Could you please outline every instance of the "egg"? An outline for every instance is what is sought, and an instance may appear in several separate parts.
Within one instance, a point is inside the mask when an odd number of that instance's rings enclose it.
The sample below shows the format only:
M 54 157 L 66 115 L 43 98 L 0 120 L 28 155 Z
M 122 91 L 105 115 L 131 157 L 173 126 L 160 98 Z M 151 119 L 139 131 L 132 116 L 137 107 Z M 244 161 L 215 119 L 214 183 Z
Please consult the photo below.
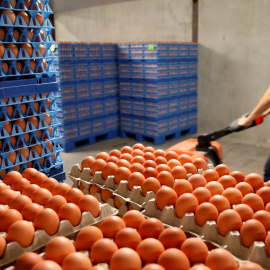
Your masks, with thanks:
M 204 263 L 206 258 L 208 254 L 208 248 L 206 244 L 200 239 L 195 237 L 191 237 L 191 238 L 186 239 L 183 243 L 181 247 L 181 251 L 185 253 L 185 254 L 188 258 L 191 264 L 200 263 Z
M 12 57 L 18 58 L 19 52 L 18 47 L 14 44 L 7 44 L 6 47 L 6 49 L 10 49 L 13 55 L 13 56 L 9 53 L 8 54 L 9 57 Z
M 206 159 L 201 158 L 197 158 L 192 162 L 196 167 L 198 169 L 203 169 L 204 171 L 208 169 L 208 166 L 206 161 L 204 160 Z
M 161 221 L 155 218 L 149 218 L 145 220 L 144 220 L 139 227 L 138 231 L 143 239 L 148 238 L 155 238 L 157 239 L 162 231 L 164 230 L 164 227 Z
M 85 227 L 77 234 L 75 242 L 75 246 L 77 251 L 86 250 L 90 251 L 92 247 L 93 244 L 98 240 L 103 238 L 103 234 L 100 229 L 94 226 L 88 226 L 86 227 Z
M 0 182 L 0 192 L 3 190 L 8 189 L 10 188 L 6 185 L 6 184 L 1 181 Z
M 229 174 L 234 177 L 236 179 L 237 183 L 243 182 L 245 178 L 245 175 L 240 171 L 234 171 Z
M 124 228 L 119 231 L 118 232 L 115 237 L 115 242 L 119 249 L 125 247 L 130 248 L 134 250 L 136 250 L 137 247 L 141 241 L 141 237 L 139 233 L 135 229 L 131 228 Z
M 101 192 L 101 188 L 97 185 L 91 185 L 90 190 L 90 195 L 95 196 L 96 193 Z M 83 188 L 84 190 L 84 187 Z
M 44 45 L 43 44 L 39 44 L 38 49 L 42 56 L 45 57 L 46 49 Z
M 111 240 L 109 239 L 103 238 L 98 240 L 92 245 L 92 246 L 90 254 L 91 259 L 93 263 L 93 264 L 104 263 L 110 264 L 111 259 L 113 255 L 118 249 L 117 245 Z
M 36 73 L 36 70 L 37 62 L 33 60 L 31 60 L 30 63 L 31 71 L 28 66 L 26 67 L 25 71 L 26 75 L 28 73 L 32 73 L 30 72 Z M 34 126 L 35 125 L 38 125 L 38 121 L 36 117 L 34 118 L 33 116 L 33 120 L 30 121 L 33 122 Z M 36 123 L 37 120 L 37 124 Z
M 129 169 L 130 169 L 131 173 L 137 172 L 142 173 L 143 173 L 145 169 L 143 165 L 139 163 L 135 163 L 131 165 Z
M 21 154 L 27 161 L 29 158 L 29 148 L 22 148 L 24 149 L 17 150 L 17 154 Z
M 31 199 L 28 197 L 24 195 L 20 195 L 16 197 L 11 201 L 10 205 L 10 209 L 15 209 L 20 212 L 21 212 L 25 205 L 29 204 L 27 203 L 32 203 Z
M 28 203 L 30 204 L 26 204 L 21 211 L 21 213 L 23 217 L 23 219 L 29 221 L 34 222 L 34 220 L 37 214 L 43 209 L 39 204 L 33 203 Z
M 122 154 L 127 153 L 131 154 L 130 153 L 134 150 L 129 146 L 124 146 L 121 150 L 121 152 Z
M 248 220 L 251 219 L 252 219 L 254 213 L 253 211 L 248 205 L 244 204 L 240 204 L 236 205 L 232 208 L 240 215 L 243 222 Z
M 30 199 L 31 197 L 33 192 L 40 188 L 38 185 L 34 184 L 29 184 L 31 185 L 27 185 L 22 191 L 22 195 L 25 195 L 29 197 Z
M 123 167 L 130 168 L 131 166 L 131 165 L 127 160 L 123 159 L 119 159 L 119 161 L 117 161 L 116 165 L 119 167 Z
M 80 209 L 76 204 L 72 203 L 67 203 L 63 205 L 59 208 L 58 215 L 61 221 L 62 220 L 68 220 L 74 227 L 78 225 L 80 223 L 81 217 L 81 213 Z
M 33 241 L 35 230 L 33 226 L 30 222 L 24 220 L 20 220 L 15 222 L 8 228 L 7 235 L 7 241 L 10 242 L 18 242 L 21 246 L 26 248 L 26 247 L 30 246 Z
M 150 167 L 155 168 L 157 167 L 157 165 L 155 161 L 151 160 L 147 160 L 142 163 L 141 164 L 146 168 Z M 133 159 L 134 160 L 136 157 Z M 140 163 L 139 161 L 138 163 Z
M 249 193 L 254 193 L 253 187 L 249 184 L 245 182 L 241 182 L 239 183 L 234 187 L 237 188 L 242 194 L 242 196 L 244 196 Z
M 189 155 L 185 154 L 182 154 L 178 156 L 178 159 L 182 165 L 186 163 L 192 163 L 192 159 Z
M 118 168 L 118 167 L 115 163 L 111 162 L 107 163 L 102 169 L 102 173 L 103 179 L 107 179 L 109 175 L 114 175 Z
M 264 186 L 264 181 L 262 177 L 260 175 L 256 173 L 251 173 L 246 176 L 244 181 L 247 183 L 248 183 L 252 186 L 254 190 L 258 189 Z
M 199 187 L 195 189 L 192 193 L 197 199 L 199 204 L 203 203 L 204 202 L 208 202 L 211 197 L 211 193 L 210 192 L 207 188 L 203 187 Z
M 126 227 L 135 228 L 133 229 L 138 229 L 140 226 L 145 220 L 145 219 L 142 213 L 136 210 L 132 210 L 127 212 L 123 215 L 123 220 L 126 225 Z
M 158 172 L 155 168 L 149 167 L 148 167 L 144 170 L 143 174 L 145 178 L 153 177 L 156 178 L 158 174 Z
M 222 195 L 228 199 L 231 205 L 236 204 L 240 204 L 243 198 L 242 194 L 238 189 L 234 188 L 227 188 L 227 189 L 223 191 Z
M 214 169 L 217 171 L 220 177 L 225 175 L 229 175 L 230 173 L 229 167 L 227 165 L 223 164 L 218 164 Z
M 174 166 L 176 167 L 172 168 L 171 173 L 174 179 L 187 179 L 187 173 L 186 169 L 182 166 Z
M 164 164 L 166 165 L 167 163 L 167 161 L 165 157 L 159 156 L 154 159 L 156 160 L 154 160 L 157 165 Z
M 18 68 L 19 73 L 22 73 L 23 69 L 22 63 L 18 61 L 16 63 L 17 70 Z
M 129 177 L 128 180 L 128 184 L 129 190 L 132 190 L 134 186 L 142 186 L 143 182 L 145 181 L 145 177 L 141 173 L 137 172 L 133 172 Z
M 62 268 L 64 270 L 88 270 L 92 265 L 92 264 L 89 258 L 84 254 L 80 252 L 73 252 L 75 253 L 71 253 L 65 257 L 64 261 L 63 259 Z
M 247 262 L 243 264 L 237 269 L 240 270 L 263 270 L 263 269 L 259 264 L 252 262 Z
M 162 266 L 167 270 L 171 269 L 176 270 L 188 270 L 190 267 L 190 263 L 187 257 L 183 252 L 178 249 L 174 248 L 170 248 L 166 250 L 159 256 L 158 263 L 158 264 Z
M 119 209 L 122 205 L 122 204 L 118 197 L 116 195 L 114 198 L 114 204 L 117 209 Z
M 128 168 L 124 167 L 119 167 L 116 171 L 114 175 L 116 184 L 119 184 L 121 180 L 128 180 L 129 176 L 131 175 L 131 171 Z
M 194 190 L 199 187 L 204 187 L 207 183 L 206 179 L 201 175 L 199 174 L 195 174 L 191 176 L 188 180 L 192 186 L 193 187 L 193 191 Z
M 16 160 L 16 158 L 17 156 L 15 151 L 12 151 L 14 152 L 10 152 L 8 155 L 8 158 L 11 163 L 14 164 L 15 164 Z M 16 167 L 15 165 L 14 167 Z
M 193 194 L 189 193 L 183 193 L 177 200 L 175 206 L 175 212 L 177 217 L 182 218 L 186 213 L 191 212 L 195 213 L 196 210 L 198 206 L 198 201 L 196 197 Z
M 15 14 L 12 10 L 8 9 L 4 9 L 6 10 L 2 10 L 1 14 L 3 14 L 7 15 L 7 16 L 13 26 L 15 24 L 16 16 Z M 7 21 L 4 17 L 4 23 L 8 24 L 7 23 Z M 6 27 L 9 28 L 9 27 L 10 26 Z
M 17 210 L 13 209 L 7 209 L 7 210 L 3 212 L 0 216 L 0 231 L 5 232 L 3 231 L 7 232 L 10 226 L 17 221 L 22 220 L 23 220 L 23 218 L 21 214 Z
M 48 201 L 52 196 L 52 193 L 46 189 L 42 188 L 36 190 L 32 193 L 31 198 L 31 200 L 35 203 L 37 203 L 43 206 L 45 206 Z
M 67 201 L 63 196 L 59 195 L 55 195 L 51 197 L 47 202 L 45 206 L 45 208 L 49 208 L 54 210 L 57 214 L 59 210 L 63 205 L 67 203 Z
M 50 191 L 51 192 L 52 192 L 55 186 L 58 185 L 59 182 L 55 179 L 54 178 L 50 178 L 46 177 L 48 178 L 44 179 L 40 185 L 41 188 L 44 188 Z
M 7 114 L 8 112 L 9 117 L 12 117 L 13 113 L 13 106 L 7 106 L 6 108 Z
M 91 170 L 92 175 L 94 175 L 96 171 L 102 171 L 103 167 L 106 165 L 106 161 L 102 159 L 99 158 L 95 160 L 92 165 Z
M 202 175 L 204 176 L 207 182 L 216 181 L 219 179 L 219 175 L 217 171 L 213 169 L 207 169 L 209 170 L 205 170 Z
M 160 183 L 157 179 L 153 177 L 148 177 L 150 178 L 146 178 L 142 185 L 142 192 L 143 196 L 146 196 L 147 194 L 147 192 L 152 191 L 156 194 L 159 189 L 161 188 L 161 184 Z
M 9 122 L 5 122 L 4 126 L 3 127 L 8 134 L 11 135 L 12 129 L 12 124 Z M 3 132 L 3 131 L 2 129 L 2 134 L 1 132 L 2 136 L 6 136 L 5 135 Z
M 17 16 L 21 16 L 27 26 L 29 25 L 30 19 L 28 14 L 24 11 L 19 11 L 18 13 L 17 11 Z M 23 23 L 19 22 L 21 23 L 19 24 L 23 26 Z M 24 29 L 24 27 L 22 27 L 20 28 Z
M 164 251 L 165 250 L 164 247 L 161 242 L 154 238 L 148 238 L 143 240 L 142 240 L 137 247 L 136 251 L 140 257 L 143 263 L 143 264 L 150 263 L 156 263 L 159 257 Z
M 188 173 L 192 174 L 196 174 L 198 173 L 197 170 L 196 166 L 194 164 L 190 163 L 186 162 L 188 163 L 184 163 L 183 166 L 186 170 L 187 173 L 190 174 Z
M 191 270 L 212 270 L 210 268 L 202 264 L 196 264 L 189 269 Z
M 264 210 L 264 203 L 262 199 L 259 195 L 251 193 L 249 193 L 245 195 L 242 200 L 242 203 L 246 204 L 251 207 L 254 212 L 254 213 L 260 210 Z
M 5 189 L 0 192 L 0 204 L 4 204 L 9 205 L 18 195 L 18 193 L 10 189 Z
M 5 40 L 5 30 L 2 28 L 0 28 L 0 38 L 2 42 Z
M 6 62 L 2 62 L 1 65 L 1 66 L 3 70 L 6 75 L 8 74 L 9 67 L 7 63 Z M 2 47 L 0 44 L 0 58 L 4 57 L 3 56 L 1 57 L 2 54 L 4 54 L 4 51 L 2 51 Z
M 49 260 L 46 260 L 39 262 L 33 266 L 34 267 L 30 270 L 53 270 L 51 269 L 56 270 L 62 270 L 61 266 L 53 261 Z
M 65 197 L 67 201 L 68 202 L 76 204 L 78 203 L 79 199 L 83 197 L 84 195 L 82 191 L 76 188 L 70 188 L 72 189 L 68 190 L 65 196 Z
M 17 259 L 15 263 L 14 270 L 27 270 L 32 269 L 33 266 L 38 263 L 43 261 L 42 257 L 37 254 L 38 253 L 31 252 L 27 252 L 25 253 L 24 253 L 20 256 Z
M 132 155 L 128 153 L 125 153 L 121 155 L 119 159 L 124 159 L 128 161 L 130 164 L 133 158 L 133 156 Z
M 90 195 L 85 195 L 78 201 L 78 205 L 82 213 L 83 212 L 90 212 L 94 218 L 98 217 L 100 213 L 100 206 L 98 201 L 94 196 Z
M 35 26 L 43 26 L 44 16 L 39 13 L 37 13 L 35 17 L 36 21 L 37 19 L 38 24 L 35 23 L 35 19 L 33 22 Z
M 143 156 L 146 161 L 146 158 L 144 156 L 144 152 L 142 150 L 138 149 L 134 149 L 131 153 L 131 154 L 133 158 L 137 156 Z M 149 154 L 151 154 L 150 152 Z
M 7 206 L 1 204 L 0 207 L 0 215 L 5 212 L 8 208 L 9 207 L 5 207 Z
M 159 210 L 162 211 L 166 205 L 171 205 L 175 206 L 175 204 L 178 198 L 177 194 L 172 188 L 164 186 L 159 189 L 156 194 L 156 203 Z
M 220 213 L 227 209 L 231 209 L 231 206 L 229 200 L 225 197 L 221 195 L 215 195 L 210 198 L 209 203 L 213 204 L 216 208 L 219 213 Z
M 96 156 L 96 160 L 99 159 L 103 159 L 105 161 L 109 158 L 109 154 L 105 152 L 101 152 Z
M 225 270 L 229 269 L 232 270 L 236 270 L 237 268 L 237 264 L 232 254 L 228 251 L 222 248 L 218 248 L 211 250 L 209 254 L 206 259 L 205 264 L 208 267 L 213 270 Z
M 20 180 L 22 179 L 22 175 L 18 172 L 10 171 L 12 172 L 7 173 L 4 178 L 3 181 L 5 184 L 11 186 L 14 181 L 16 180 Z
M 90 269 L 93 270 L 110 270 L 108 268 L 100 264 L 98 264 L 94 266 Z
M 157 179 L 160 183 L 161 185 L 165 185 L 172 188 L 174 184 L 174 178 L 170 172 L 166 171 L 161 171 L 163 172 L 159 172 L 159 173 L 156 178 L 157 178 Z
M 55 212 L 54 210 L 48 208 L 41 210 L 35 217 L 34 222 L 34 226 L 36 230 L 44 230 L 47 234 L 51 236 L 55 234 L 58 230 L 60 221 L 58 216 Z
M 226 189 L 230 187 L 235 187 L 237 184 L 237 182 L 234 177 L 233 177 L 229 175 L 225 175 L 221 176 L 218 180 L 218 181 L 221 185 L 222 183 L 223 188 Z
M 206 188 L 210 191 L 211 195 L 212 196 L 217 195 L 221 195 L 224 190 L 223 186 L 218 182 L 216 181 L 210 181 L 212 182 L 208 182 L 205 186 L 205 188 Z
M 51 125 L 51 118 L 50 114 L 46 114 L 44 118 L 44 119 L 48 126 Z
M 155 159 L 155 155 L 153 153 L 149 152 L 145 152 L 143 155 L 143 156 L 146 161 L 149 160 L 150 162 L 150 160 L 154 161 Z
M 112 192 L 110 190 L 106 189 L 102 189 L 101 192 L 101 197 L 103 201 L 103 202 L 107 202 L 109 198 L 114 198 L 114 196 Z
M 243 224 L 240 230 L 240 235 L 242 243 L 244 246 L 249 247 L 253 245 L 254 241 L 262 241 L 264 242 L 267 235 L 264 225 L 259 221 L 255 219 L 250 219 L 243 223 Z
M 208 202 L 204 202 L 198 206 L 195 212 L 195 218 L 198 225 L 202 227 L 207 221 L 211 220 L 216 222 L 218 217 L 218 212 L 215 206 L 212 204 Z
M 135 143 L 137 144 L 133 145 L 132 149 L 135 150 L 137 149 L 142 151 L 146 148 L 145 147 L 144 145 L 140 143 Z
M 100 225 L 100 228 L 104 236 L 105 237 L 110 238 L 114 238 L 118 232 L 122 229 L 126 227 L 125 223 L 120 217 L 116 216 L 109 216 L 102 221 Z
M 161 149 L 158 149 L 154 151 L 154 155 L 157 157 L 162 156 L 160 157 L 164 157 L 166 153 L 165 151 Z
M 106 161 L 107 163 L 111 162 L 116 164 L 119 160 L 118 158 L 114 156 L 110 156 Z
M 261 222 L 264 226 L 267 232 L 268 231 L 270 230 L 270 214 L 269 212 L 264 210 L 259 210 L 261 211 L 258 211 L 254 214 L 252 218 L 257 220 Z
M 61 265 L 66 257 L 70 254 L 76 252 L 75 247 L 72 242 L 72 241 L 65 237 L 61 236 L 56 236 L 49 241 L 45 249 L 45 256 L 46 260 L 51 260 Z
M 32 122 L 32 123 L 35 127 L 37 130 L 39 123 L 39 122 L 37 118 L 37 117 L 34 116 L 32 117 L 27 118 L 27 122 Z
M 109 156 L 114 156 L 118 158 L 120 158 L 121 154 L 122 154 L 121 151 L 117 150 L 118 149 L 113 149 L 109 154 Z
M 64 197 L 65 197 L 66 193 L 72 188 L 66 183 L 59 183 L 53 188 L 52 193 L 52 195 L 60 195 Z
M 186 240 L 186 236 L 183 230 L 179 228 L 175 227 L 171 227 L 164 229 L 160 234 L 158 238 L 158 239 L 163 245 L 165 249 L 172 248 L 176 248 L 180 249 L 182 245 Z

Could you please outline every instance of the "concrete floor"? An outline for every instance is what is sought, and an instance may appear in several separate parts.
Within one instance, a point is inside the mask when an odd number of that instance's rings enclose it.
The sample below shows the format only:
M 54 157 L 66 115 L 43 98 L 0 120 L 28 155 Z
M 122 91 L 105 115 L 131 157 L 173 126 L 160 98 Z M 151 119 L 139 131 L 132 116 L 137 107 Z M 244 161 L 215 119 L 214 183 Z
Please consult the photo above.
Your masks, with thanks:
M 223 163 L 230 167 L 231 171 L 237 170 L 241 171 L 246 175 L 250 173 L 257 173 L 263 176 L 263 172 L 264 164 L 267 159 L 270 152 L 270 145 L 262 145 L 250 144 L 244 143 L 239 140 L 230 138 L 230 136 L 228 136 L 218 140 L 221 143 L 223 152 Z M 84 147 L 68 153 L 62 153 L 61 155 L 65 163 L 64 169 L 68 175 L 73 165 L 77 163 L 81 163 L 82 159 L 86 156 L 90 155 L 95 157 L 98 153 L 104 151 L 109 153 L 113 149 L 118 149 L 120 150 L 123 146 L 128 145 L 132 146 L 137 142 L 133 139 L 126 139 L 116 138 L 111 140 L 98 143 L 90 146 Z M 186 136 L 179 140 L 173 140 L 169 141 L 162 145 L 156 146 L 149 142 L 142 143 L 146 146 L 152 146 L 157 149 L 167 149 L 180 141 L 185 140 L 189 138 L 197 138 L 197 134 L 190 136 Z M 70 179 L 67 177 L 66 183 L 72 184 L 71 183 Z

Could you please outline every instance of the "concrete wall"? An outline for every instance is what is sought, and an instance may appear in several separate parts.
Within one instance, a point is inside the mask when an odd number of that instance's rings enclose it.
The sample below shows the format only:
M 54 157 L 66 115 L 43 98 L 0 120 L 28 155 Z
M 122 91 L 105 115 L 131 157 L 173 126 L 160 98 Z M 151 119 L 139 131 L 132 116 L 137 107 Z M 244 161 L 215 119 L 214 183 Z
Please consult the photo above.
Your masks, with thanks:
M 226 127 L 231 121 L 245 113 L 251 111 L 270 84 L 270 52 L 269 48 L 270 40 L 269 20 L 270 6 L 269 0 L 201 0 L 199 6 L 199 109 L 199 132 L 208 132 L 217 130 Z M 264 124 L 258 127 L 239 133 L 229 136 L 246 141 L 250 141 L 258 143 L 266 143 L 270 138 L 270 125 L 269 119 L 266 119 Z
M 131 1 L 92 7 L 70 11 L 55 13 L 56 40 L 63 41 L 115 42 L 142 41 L 145 40 L 191 41 L 192 33 L 191 23 L 192 21 L 192 0 L 139 0 L 137 1 Z

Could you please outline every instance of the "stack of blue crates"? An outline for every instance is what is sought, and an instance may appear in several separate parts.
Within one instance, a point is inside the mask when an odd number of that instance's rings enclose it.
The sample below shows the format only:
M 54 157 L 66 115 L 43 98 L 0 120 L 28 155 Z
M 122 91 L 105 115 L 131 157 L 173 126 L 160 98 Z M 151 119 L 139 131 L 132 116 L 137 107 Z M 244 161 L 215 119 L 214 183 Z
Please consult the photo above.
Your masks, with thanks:
M 65 173 L 63 170 L 63 161 L 60 155 L 62 150 L 59 141 L 61 137 L 59 131 L 58 127 L 60 123 L 56 117 L 58 107 L 56 104 L 58 85 L 56 81 L 55 70 L 53 63 L 54 57 L 50 48 L 54 43 L 50 33 L 53 28 L 48 18 L 52 12 L 48 4 L 49 0 L 44 0 L 42 5 L 40 1 L 34 0 L 30 2 L 22 0 L 17 0 L 14 6 L 14 1 L 6 0 L 2 0 L 0 8 L 1 13 L 0 22 L 0 51 L 4 50 L 0 60 L 0 174 L 2 179 L 7 172 L 14 170 L 21 172 L 28 167 L 32 167 L 60 181 L 65 180 Z M 16 21 L 12 21 L 12 15 L 16 13 Z M 20 15 L 24 15 L 25 19 Z
M 58 104 L 61 110 L 58 114 L 58 118 L 62 124 L 60 128 L 61 135 L 63 136 L 60 142 L 63 148 L 66 152 L 76 149 L 78 147 L 93 144 L 101 140 L 117 137 L 118 133 L 119 118 L 118 113 L 118 78 L 117 55 L 117 45 L 108 43 L 76 43 L 58 42 L 56 46 L 56 60 L 54 64 L 57 71 L 57 77 L 59 84 L 59 92 L 60 96 Z
M 172 138 L 176 139 L 180 138 L 183 134 L 192 134 L 197 132 L 197 75 L 198 49 L 196 43 L 174 43 L 148 42 L 146 43 L 132 43 L 118 44 L 119 87 L 120 109 L 120 133 L 123 138 L 131 136 L 136 138 L 139 142 L 149 138 L 157 145 L 164 143 L 166 139 Z

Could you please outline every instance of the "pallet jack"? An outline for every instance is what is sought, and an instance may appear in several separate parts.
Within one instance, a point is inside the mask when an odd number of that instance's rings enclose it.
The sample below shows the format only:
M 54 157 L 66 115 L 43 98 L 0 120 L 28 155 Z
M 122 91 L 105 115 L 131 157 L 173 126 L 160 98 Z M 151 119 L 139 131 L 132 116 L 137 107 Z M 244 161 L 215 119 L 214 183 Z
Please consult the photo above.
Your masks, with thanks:
M 246 117 L 250 114 L 246 114 L 241 117 L 233 121 L 229 126 L 224 129 L 210 133 L 199 135 L 197 139 L 189 139 L 181 142 L 167 149 L 167 151 L 173 150 L 179 155 L 184 154 L 188 154 L 193 160 L 199 157 L 204 158 L 207 162 L 216 166 L 219 164 L 223 163 L 223 159 L 222 150 L 221 144 L 215 141 L 225 136 L 235 132 L 239 132 L 247 128 L 237 125 L 240 118 Z M 265 118 L 262 114 L 253 121 L 252 125 L 248 127 L 249 128 L 256 126 L 262 123 Z

